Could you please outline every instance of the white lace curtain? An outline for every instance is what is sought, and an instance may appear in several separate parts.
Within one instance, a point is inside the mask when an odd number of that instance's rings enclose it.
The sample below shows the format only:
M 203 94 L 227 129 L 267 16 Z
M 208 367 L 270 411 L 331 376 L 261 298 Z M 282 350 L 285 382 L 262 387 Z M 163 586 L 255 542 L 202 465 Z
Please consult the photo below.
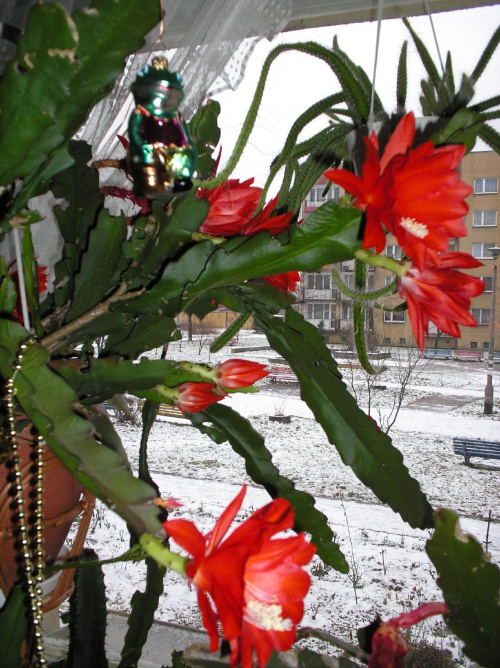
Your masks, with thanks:
M 113 157 L 120 148 L 116 135 L 124 132 L 133 103 L 129 87 L 139 69 L 148 62 L 153 52 L 167 48 L 171 68 L 181 74 L 184 80 L 185 94 L 181 109 L 187 119 L 208 94 L 231 88 L 235 89 L 243 77 L 246 63 L 257 42 L 264 37 L 271 39 L 288 24 L 292 10 L 293 0 L 162 0 L 164 15 L 164 33 L 161 46 L 157 42 L 160 30 L 159 24 L 148 34 L 144 47 L 128 59 L 124 70 L 110 94 L 94 108 L 78 136 L 92 145 L 94 159 Z M 0 73 L 3 69 L 6 59 L 12 57 L 15 48 L 12 39 L 25 25 L 30 6 L 36 0 L 0 0 Z M 56 226 L 51 219 L 51 207 L 46 198 L 38 198 L 31 206 L 47 216 L 46 220 L 33 227 L 34 240 L 40 263 L 52 266 L 59 242 L 52 236 Z M 57 0 L 68 11 L 89 6 L 91 0 Z M 116 179 L 118 170 L 110 170 L 109 179 Z

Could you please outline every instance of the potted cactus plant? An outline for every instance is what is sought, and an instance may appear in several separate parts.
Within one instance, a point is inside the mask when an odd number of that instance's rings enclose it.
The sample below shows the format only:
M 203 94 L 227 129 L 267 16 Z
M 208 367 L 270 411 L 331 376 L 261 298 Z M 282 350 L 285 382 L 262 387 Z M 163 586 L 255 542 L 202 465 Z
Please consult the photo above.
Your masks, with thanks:
M 279 46 L 263 67 L 262 84 L 275 56 L 294 48 L 327 62 L 340 80 L 340 91 L 315 104 L 295 124 L 263 190 L 230 178 L 258 109 L 264 86 L 260 85 L 233 156 L 219 174 L 213 152 L 219 140 L 217 102 L 201 107 L 182 129 L 188 156 L 173 188 L 162 193 L 168 168 L 158 177 L 149 138 L 141 149 L 141 117 L 132 122 L 128 168 L 139 174 L 135 190 L 151 185 L 135 216 L 110 215 L 89 145 L 72 139 L 95 103 L 106 94 L 121 70 L 124 58 L 140 46 L 143 36 L 157 21 L 157 4 L 130 0 L 94 0 L 91 10 L 78 10 L 70 16 L 57 4 L 36 4 L 0 83 L 0 228 L 2 236 L 21 226 L 29 330 L 15 319 L 17 290 L 4 262 L 0 264 L 0 377 L 6 402 L 2 405 L 2 457 L 11 455 L 16 416 L 24 414 L 72 476 L 127 521 L 133 546 L 127 556 L 147 559 L 148 575 L 144 593 L 134 599 L 122 665 L 136 665 L 153 619 L 166 568 L 177 570 L 195 583 L 212 650 L 218 649 L 217 621 L 231 649 L 230 665 L 251 665 L 254 649 L 261 668 L 273 651 L 291 648 L 309 580 L 303 569 L 315 550 L 324 562 L 344 574 L 349 567 L 314 499 L 278 471 L 263 440 L 246 419 L 220 401 L 231 392 L 248 391 L 267 371 L 251 362 L 229 360 L 215 367 L 168 360 L 168 344 L 179 337 L 175 318 L 182 312 L 202 318 L 222 304 L 241 315 L 214 345 L 223 345 L 250 316 L 297 376 L 301 392 L 332 445 L 363 483 L 413 527 L 436 528 L 437 538 L 429 552 L 440 573 L 457 567 L 456 515 L 445 510 L 434 513 L 418 482 L 411 477 L 398 450 L 347 392 L 336 362 L 321 336 L 293 307 L 293 290 L 299 271 L 313 271 L 323 266 L 357 257 L 361 265 L 377 260 L 363 246 L 367 202 L 327 202 L 301 224 L 300 204 L 320 174 L 330 169 L 332 180 L 349 167 L 345 137 L 369 121 L 371 88 L 365 74 L 336 46 L 331 50 L 312 43 Z M 147 464 L 147 438 L 161 402 L 177 405 L 197 428 L 218 443 L 226 441 L 243 457 L 248 473 L 274 500 L 223 541 L 242 495 L 227 508 L 209 538 L 193 527 L 168 520 Z M 483 607 L 464 621 L 463 608 L 469 604 L 478 562 L 494 584 L 499 570 L 476 553 L 459 568 L 464 587 L 457 593 L 451 580 L 444 578 L 444 603 L 411 617 L 415 621 L 429 614 L 446 614 L 451 627 L 467 639 L 470 656 L 496 656 L 486 632 L 494 605 L 494 590 L 481 599 Z M 436 145 L 469 144 L 478 133 L 499 150 L 498 136 L 487 124 L 493 102 L 471 107 L 463 89 L 452 95 L 453 103 L 437 110 L 446 119 L 444 128 L 431 136 Z M 63 243 L 61 258 L 54 267 L 54 287 L 41 298 L 31 226 L 44 224 L 31 199 L 49 190 L 62 202 L 53 208 Z M 139 471 L 133 472 L 111 420 L 95 406 L 125 392 L 144 400 Z M 20 629 L 7 649 L 13 666 L 20 655 L 23 637 L 38 637 L 40 618 L 34 586 L 26 617 L 21 595 L 14 590 L 0 613 L 0 630 Z M 259 567 L 270 570 L 277 603 L 249 598 L 248 586 Z M 331 125 L 310 141 L 296 143 L 300 130 L 321 112 L 330 115 Z M 279 565 L 270 566 L 273 548 L 293 574 L 295 596 L 287 600 Z M 387 647 L 387 638 L 413 622 L 406 619 L 383 628 L 372 648 Z M 415 150 L 407 132 L 392 156 L 406 163 Z M 376 112 L 394 133 L 407 116 L 389 117 L 376 99 Z M 27 644 L 25 662 L 42 663 L 43 642 Z M 391 169 L 379 175 L 380 186 L 391 192 L 398 177 L 391 159 Z M 280 166 L 285 175 L 278 195 L 266 203 L 269 187 Z M 405 283 L 411 304 L 410 263 L 391 267 Z M 240 575 L 217 566 L 217 558 L 226 548 Z M 298 535 L 282 543 L 270 539 L 281 530 L 294 528 Z M 193 556 L 187 558 L 168 548 L 167 534 Z M 206 665 L 194 651 L 183 656 L 192 665 Z M 162 346 L 166 354 L 159 359 L 147 354 Z M 362 340 L 358 337 L 360 359 L 367 363 Z M 164 80 L 155 74 L 147 79 L 155 87 Z M 141 97 L 145 118 L 153 113 Z M 430 314 L 421 310 L 418 315 L 427 324 Z M 496 45 L 497 35 L 487 50 L 486 60 Z M 359 648 L 353 654 L 368 658 Z

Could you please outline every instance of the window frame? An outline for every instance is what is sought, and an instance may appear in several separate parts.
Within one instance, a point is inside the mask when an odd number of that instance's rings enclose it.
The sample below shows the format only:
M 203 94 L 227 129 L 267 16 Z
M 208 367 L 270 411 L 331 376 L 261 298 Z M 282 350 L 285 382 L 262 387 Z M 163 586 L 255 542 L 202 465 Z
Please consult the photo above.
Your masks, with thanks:
M 403 255 L 402 248 L 397 244 L 387 244 L 385 249 L 386 253 L 386 257 L 392 258 L 396 260 L 401 260 Z M 393 249 L 393 250 L 390 255 L 389 253 L 389 249 Z
M 477 322 L 478 326 L 489 326 L 491 321 L 491 308 L 471 308 L 471 314 Z
M 390 324 L 402 324 L 406 323 L 406 311 L 383 311 L 383 322 Z M 394 316 L 402 316 L 402 319 L 395 319 Z
M 479 177 L 474 179 L 474 195 L 479 195 L 498 194 L 498 177 Z M 486 182 L 490 180 L 496 182 L 496 190 L 485 190 Z M 477 189 L 481 182 L 481 190 Z
M 493 277 L 491 276 L 480 276 L 480 277 L 483 281 L 485 284 L 485 288 L 483 294 L 489 293 L 491 294 L 492 293 L 493 283 Z M 489 282 L 489 288 L 487 285 Z
M 493 259 L 493 254 L 487 255 L 485 253 L 485 248 L 491 248 L 495 247 L 495 242 L 478 242 L 472 244 L 472 256 L 476 259 Z M 475 252 L 476 247 L 478 247 L 481 246 L 481 255 L 477 255 Z
M 475 228 L 482 228 L 484 227 L 489 228 L 497 226 L 497 209 L 489 209 L 485 210 L 473 210 L 473 222 L 472 226 Z M 485 224 L 484 219 L 486 213 L 495 213 L 495 219 L 494 223 L 490 224 Z M 481 223 L 476 223 L 476 214 L 481 214 Z

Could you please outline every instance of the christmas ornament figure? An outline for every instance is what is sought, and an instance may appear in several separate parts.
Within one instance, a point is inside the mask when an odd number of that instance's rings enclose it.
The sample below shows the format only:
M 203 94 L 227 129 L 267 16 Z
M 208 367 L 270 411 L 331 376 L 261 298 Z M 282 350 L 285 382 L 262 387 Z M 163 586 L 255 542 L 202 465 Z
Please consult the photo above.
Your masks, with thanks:
M 182 77 L 168 69 L 168 61 L 162 57 L 155 57 L 150 65 L 141 69 L 131 87 L 136 106 L 129 120 L 128 168 L 134 182 L 134 193 L 149 198 L 167 198 L 190 189 L 192 185 L 191 179 L 196 165 L 196 150 L 191 138 L 186 123 L 177 108 L 183 97 Z

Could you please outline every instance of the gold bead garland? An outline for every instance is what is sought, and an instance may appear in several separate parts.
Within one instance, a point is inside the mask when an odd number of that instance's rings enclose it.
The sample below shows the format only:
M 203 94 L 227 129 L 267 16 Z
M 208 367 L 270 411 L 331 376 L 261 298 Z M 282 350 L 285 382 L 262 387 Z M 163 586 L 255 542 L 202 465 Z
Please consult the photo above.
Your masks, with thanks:
M 42 531 L 43 527 L 42 506 L 43 474 L 43 441 L 40 433 L 36 435 L 31 457 L 32 463 L 30 469 L 31 477 L 29 481 L 30 493 L 29 514 L 27 518 L 22 492 L 20 459 L 14 412 L 15 378 L 21 370 L 26 350 L 35 340 L 31 339 L 21 344 L 15 361 L 13 374 L 6 384 L 9 433 L 12 449 L 12 455 L 8 464 L 12 470 L 10 494 L 12 498 L 13 522 L 15 526 L 16 548 L 22 558 L 21 575 L 25 574 L 27 591 L 31 612 L 31 620 L 34 645 L 33 649 L 35 665 L 40 666 L 47 664 L 43 654 L 43 639 L 41 626 L 42 616 L 42 588 L 44 560 Z

